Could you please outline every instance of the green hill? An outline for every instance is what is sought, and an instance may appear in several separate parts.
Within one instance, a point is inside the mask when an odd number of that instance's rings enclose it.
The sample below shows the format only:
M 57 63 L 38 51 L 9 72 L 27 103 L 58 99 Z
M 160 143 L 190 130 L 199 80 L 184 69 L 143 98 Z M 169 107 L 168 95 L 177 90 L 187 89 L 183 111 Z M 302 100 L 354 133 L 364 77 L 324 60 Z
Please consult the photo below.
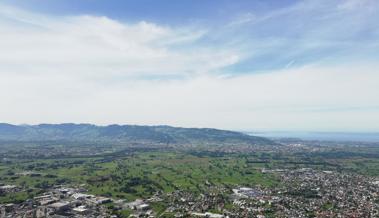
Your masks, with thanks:
M 62 124 L 19 125 L 13 125 L 4 123 L 0 125 L 0 140 L 3 141 L 62 141 L 85 142 L 127 143 L 132 142 L 148 143 L 181 144 L 236 144 L 259 145 L 272 145 L 276 143 L 262 137 L 252 136 L 238 132 L 206 128 L 183 128 L 167 126 L 149 126 L 127 125 L 118 125 L 98 126 L 90 124 L 74 124 L 70 123 Z

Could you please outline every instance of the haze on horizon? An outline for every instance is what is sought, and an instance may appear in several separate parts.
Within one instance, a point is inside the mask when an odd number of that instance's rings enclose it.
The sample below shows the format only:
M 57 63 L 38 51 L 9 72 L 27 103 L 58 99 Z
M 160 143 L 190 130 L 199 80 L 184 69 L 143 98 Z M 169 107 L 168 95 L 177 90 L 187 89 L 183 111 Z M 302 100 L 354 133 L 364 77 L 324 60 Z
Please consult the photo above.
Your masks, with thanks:
M 108 0 L 54 0 L 3 0 L 0 5 L 0 122 L 17 124 L 58 123 L 128 124 L 155 125 L 163 124 L 186 127 L 208 127 L 241 130 L 268 130 L 370 132 L 379 132 L 379 12 L 379 1 L 374 0 L 266 1 L 213 0 L 201 1 Z

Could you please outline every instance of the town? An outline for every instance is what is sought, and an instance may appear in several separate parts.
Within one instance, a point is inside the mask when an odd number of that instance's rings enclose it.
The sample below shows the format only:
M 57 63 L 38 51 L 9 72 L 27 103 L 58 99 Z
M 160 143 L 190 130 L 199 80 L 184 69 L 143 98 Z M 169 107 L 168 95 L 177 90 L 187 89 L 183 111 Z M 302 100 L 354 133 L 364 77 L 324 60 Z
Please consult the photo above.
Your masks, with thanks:
M 203 193 L 195 193 L 182 190 L 177 190 L 171 193 L 157 192 L 149 198 L 130 201 L 123 199 L 114 199 L 102 196 L 96 196 L 88 193 L 84 184 L 74 187 L 57 186 L 37 196 L 22 202 L 0 205 L 2 218 L 19 217 L 41 218 L 50 217 L 62 218 L 67 217 L 122 217 L 122 211 L 128 211 L 128 217 L 208 217 L 212 218 L 253 217 L 261 218 L 268 217 L 375 217 L 379 215 L 379 181 L 365 176 L 327 171 L 319 171 L 308 168 L 303 168 L 295 170 L 279 169 L 270 170 L 262 169 L 262 173 L 275 174 L 280 177 L 281 184 L 276 187 L 264 187 L 260 186 L 248 187 L 237 186 L 228 188 L 217 186 L 207 183 L 207 191 Z M 0 191 L 9 193 L 21 191 L 16 185 L 4 185 L 0 186 Z M 153 205 L 161 205 L 160 211 Z

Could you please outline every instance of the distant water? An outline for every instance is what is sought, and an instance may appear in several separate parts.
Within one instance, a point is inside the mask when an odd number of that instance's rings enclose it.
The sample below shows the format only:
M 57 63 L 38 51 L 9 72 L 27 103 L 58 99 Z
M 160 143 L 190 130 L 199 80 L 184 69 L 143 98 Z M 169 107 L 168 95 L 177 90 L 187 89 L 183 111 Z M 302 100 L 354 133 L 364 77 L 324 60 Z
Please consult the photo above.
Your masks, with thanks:
M 377 133 L 355 133 L 333 132 L 249 132 L 248 134 L 252 135 L 265 137 L 270 138 L 297 138 L 305 140 L 319 140 L 340 141 L 356 141 L 375 142 L 379 142 L 379 132 Z

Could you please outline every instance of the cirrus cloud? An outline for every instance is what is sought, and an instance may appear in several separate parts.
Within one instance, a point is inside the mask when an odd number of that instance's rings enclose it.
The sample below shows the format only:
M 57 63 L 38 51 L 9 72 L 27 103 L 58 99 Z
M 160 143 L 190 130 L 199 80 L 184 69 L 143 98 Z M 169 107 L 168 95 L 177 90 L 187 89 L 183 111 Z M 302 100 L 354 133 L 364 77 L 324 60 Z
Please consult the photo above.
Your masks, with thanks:
M 204 25 L 175 27 L 144 21 L 133 23 L 123 22 L 104 16 L 85 15 L 55 16 L 39 14 L 0 4 L 0 121 L 13 123 L 70 122 L 85 122 L 101 124 L 118 123 L 152 124 L 167 124 L 181 126 L 197 126 L 244 130 L 265 129 L 288 130 L 379 131 L 379 81 L 378 64 L 373 60 L 377 55 L 379 27 L 369 19 L 378 16 L 371 12 L 378 9 L 376 2 L 367 0 L 359 4 L 355 1 L 347 1 L 343 4 L 332 1 L 320 3 L 305 1 L 264 15 L 248 14 L 237 16 L 236 20 L 221 27 Z M 309 26 L 302 24 L 301 19 L 306 20 Z

